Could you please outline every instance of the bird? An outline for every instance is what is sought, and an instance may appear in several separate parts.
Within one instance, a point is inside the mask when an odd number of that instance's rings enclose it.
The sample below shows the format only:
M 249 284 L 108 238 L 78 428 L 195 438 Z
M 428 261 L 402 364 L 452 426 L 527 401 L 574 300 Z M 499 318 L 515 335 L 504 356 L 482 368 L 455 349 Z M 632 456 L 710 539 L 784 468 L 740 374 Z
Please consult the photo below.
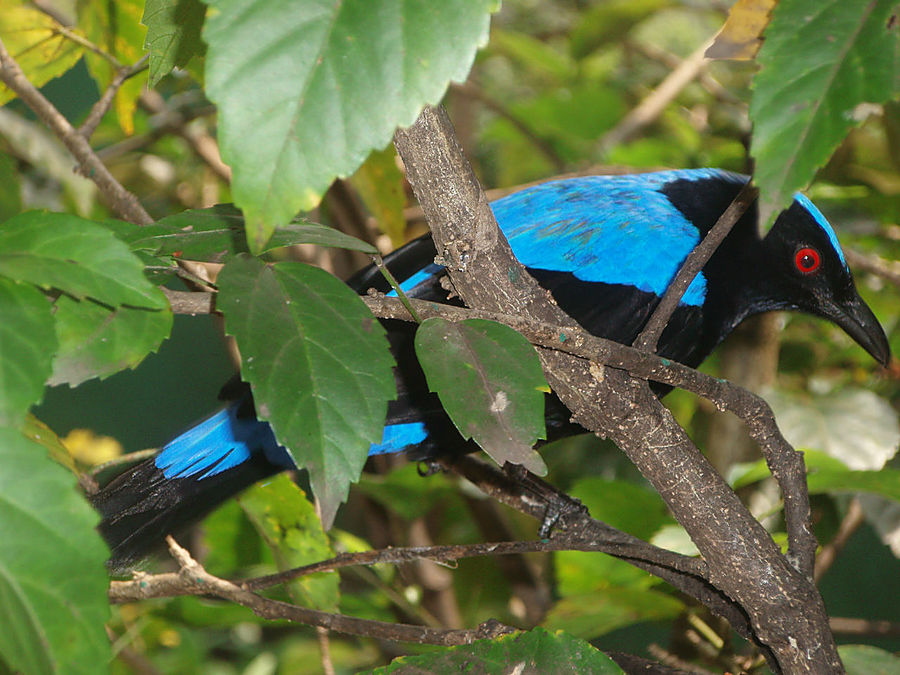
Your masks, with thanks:
M 682 264 L 749 180 L 748 176 L 717 169 L 680 169 L 639 174 L 572 177 L 535 184 L 492 202 L 492 211 L 516 258 L 567 314 L 593 335 L 626 344 L 633 343 Z M 835 231 L 817 207 L 799 192 L 765 235 L 760 232 L 755 203 L 745 212 L 685 292 L 659 340 L 658 355 L 696 368 L 739 323 L 751 315 L 774 310 L 800 311 L 834 322 L 883 366 L 890 362 L 890 347 L 880 323 L 858 293 Z M 250 388 L 236 377 L 222 389 L 225 407 L 166 444 L 156 456 L 124 472 L 91 497 L 102 518 L 99 529 L 111 549 L 110 569 L 126 570 L 148 555 L 165 537 L 199 520 L 215 506 L 252 484 L 282 470 L 297 468 L 266 422 L 256 419 Z M 430 459 L 447 452 L 476 449 L 461 437 L 429 388 L 413 352 L 414 326 L 404 321 L 384 320 L 396 364 L 397 398 L 389 404 L 381 442 L 371 444 L 369 456 L 404 452 L 413 459 Z M 385 257 L 385 262 L 408 297 L 459 304 L 445 283 L 446 269 L 436 261 L 437 251 L 430 235 L 423 235 Z M 346 282 L 360 294 L 369 289 L 394 294 L 378 269 L 369 265 Z M 547 406 L 548 433 L 562 436 L 580 431 L 558 402 Z

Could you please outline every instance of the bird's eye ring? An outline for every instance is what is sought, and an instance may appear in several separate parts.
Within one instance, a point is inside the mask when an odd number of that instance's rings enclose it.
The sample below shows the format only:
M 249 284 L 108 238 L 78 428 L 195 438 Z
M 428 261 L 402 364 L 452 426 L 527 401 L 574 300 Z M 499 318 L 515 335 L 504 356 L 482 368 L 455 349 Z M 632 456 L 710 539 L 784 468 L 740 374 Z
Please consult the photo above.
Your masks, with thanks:
M 821 262 L 820 253 L 814 248 L 805 247 L 798 250 L 795 256 L 794 262 L 798 271 L 804 274 L 811 274 L 819 269 Z

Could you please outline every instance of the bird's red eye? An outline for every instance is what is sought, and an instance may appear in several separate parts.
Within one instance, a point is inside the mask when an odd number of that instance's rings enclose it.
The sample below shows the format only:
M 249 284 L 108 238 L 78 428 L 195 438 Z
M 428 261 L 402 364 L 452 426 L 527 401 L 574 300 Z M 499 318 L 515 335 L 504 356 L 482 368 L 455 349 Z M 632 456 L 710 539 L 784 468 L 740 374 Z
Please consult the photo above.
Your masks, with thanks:
M 812 248 L 807 247 L 799 249 L 795 255 L 795 264 L 797 269 L 804 274 L 809 274 L 814 272 L 820 267 L 821 261 L 820 256 L 817 250 Z

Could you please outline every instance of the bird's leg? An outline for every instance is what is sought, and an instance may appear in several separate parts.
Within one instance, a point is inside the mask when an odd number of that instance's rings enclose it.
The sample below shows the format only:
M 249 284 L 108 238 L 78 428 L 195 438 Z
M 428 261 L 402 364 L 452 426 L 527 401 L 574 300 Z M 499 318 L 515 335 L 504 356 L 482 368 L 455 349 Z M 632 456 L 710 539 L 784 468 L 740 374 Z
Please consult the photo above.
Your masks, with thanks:
M 551 485 L 536 476 L 520 465 L 507 462 L 503 468 L 509 477 L 544 505 L 544 513 L 538 533 L 541 539 L 548 539 L 556 526 L 569 515 L 583 517 L 588 515 L 586 507 L 578 500 L 559 491 Z

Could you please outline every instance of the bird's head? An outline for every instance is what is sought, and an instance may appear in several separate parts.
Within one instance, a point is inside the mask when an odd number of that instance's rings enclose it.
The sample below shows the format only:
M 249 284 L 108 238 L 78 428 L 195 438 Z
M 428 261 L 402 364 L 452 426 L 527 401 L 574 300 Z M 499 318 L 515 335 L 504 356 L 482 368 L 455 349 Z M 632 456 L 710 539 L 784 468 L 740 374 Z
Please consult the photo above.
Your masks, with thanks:
M 828 319 L 840 327 L 882 365 L 887 365 L 890 359 L 890 348 L 884 332 L 876 317 L 857 292 L 853 279 L 834 231 L 822 214 L 805 196 L 798 194 L 790 207 L 781 213 L 762 243 L 762 257 L 756 261 L 763 268 L 758 271 L 766 281 L 763 285 L 766 309 L 784 309 L 801 311 Z

